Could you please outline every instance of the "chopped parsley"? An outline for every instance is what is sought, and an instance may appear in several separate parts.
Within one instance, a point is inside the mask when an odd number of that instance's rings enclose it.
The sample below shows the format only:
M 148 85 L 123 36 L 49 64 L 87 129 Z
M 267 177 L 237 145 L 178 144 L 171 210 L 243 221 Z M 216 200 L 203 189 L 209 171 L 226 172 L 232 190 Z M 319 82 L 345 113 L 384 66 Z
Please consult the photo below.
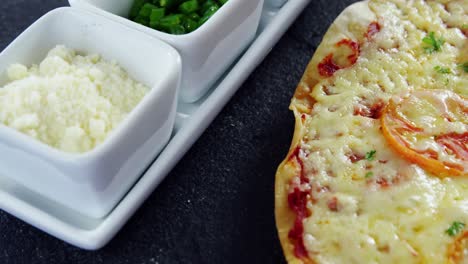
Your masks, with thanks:
M 454 221 L 450 227 L 444 232 L 450 236 L 454 236 L 461 232 L 464 229 L 465 225 L 463 222 L 455 221 Z
M 434 69 L 437 72 L 441 74 L 450 74 L 452 73 L 450 69 L 451 68 L 439 66 L 435 66 Z
M 426 53 L 431 53 L 441 51 L 441 48 L 445 41 L 443 38 L 436 38 L 435 34 L 434 32 L 430 32 L 427 36 L 422 39 L 422 41 L 425 45 L 423 47 Z
M 372 150 L 368 152 L 367 152 L 365 156 L 365 159 L 369 161 L 375 160 L 374 159 L 376 155 L 376 150 Z
M 365 178 L 369 178 L 373 176 L 374 175 L 372 171 L 370 171 L 365 174 Z
M 464 72 L 467 73 L 468 73 L 468 61 L 464 63 L 457 65 L 462 68 L 463 68 Z

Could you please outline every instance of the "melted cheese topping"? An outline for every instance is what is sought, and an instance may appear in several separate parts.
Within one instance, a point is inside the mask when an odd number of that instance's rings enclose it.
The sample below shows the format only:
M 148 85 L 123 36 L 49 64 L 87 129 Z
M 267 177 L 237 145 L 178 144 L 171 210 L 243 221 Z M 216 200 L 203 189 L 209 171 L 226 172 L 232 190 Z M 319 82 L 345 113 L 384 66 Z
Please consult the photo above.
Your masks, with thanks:
M 336 71 L 332 77 L 320 81 L 312 90 L 311 95 L 316 101 L 310 115 L 305 115 L 303 121 L 307 131 L 300 144 L 305 174 L 310 182 L 291 181 L 290 191 L 301 184 L 312 190 L 308 207 L 312 213 L 304 222 L 304 243 L 310 257 L 319 263 L 447 263 L 447 247 L 455 240 L 445 232 L 455 220 L 468 224 L 468 179 L 464 177 L 436 177 L 402 158 L 390 148 L 380 130 L 379 119 L 359 115 L 357 109 L 371 109 L 373 105 L 386 104 L 392 96 L 418 89 L 447 89 L 468 98 L 468 75 L 458 65 L 466 60 L 467 39 L 462 30 L 468 23 L 468 4 L 467 0 L 455 1 L 394 1 L 373 1 L 369 3 L 371 10 L 375 13 L 382 28 L 371 40 L 362 44 L 357 62 L 351 67 Z M 434 32 L 436 37 L 442 37 L 445 41 L 440 51 L 429 54 L 424 51 L 422 40 L 430 32 Z M 435 65 L 450 69 L 451 74 L 442 74 L 434 70 Z M 365 159 L 366 153 L 376 150 L 374 159 Z

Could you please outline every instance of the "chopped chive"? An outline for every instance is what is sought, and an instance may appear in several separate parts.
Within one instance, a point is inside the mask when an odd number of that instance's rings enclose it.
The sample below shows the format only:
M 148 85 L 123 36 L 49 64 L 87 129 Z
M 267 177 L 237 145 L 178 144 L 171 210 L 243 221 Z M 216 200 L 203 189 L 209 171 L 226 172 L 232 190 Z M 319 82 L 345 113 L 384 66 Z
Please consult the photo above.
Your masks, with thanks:
M 209 9 L 213 7 L 217 7 L 219 10 L 219 7 L 217 3 L 213 0 L 206 0 L 206 2 L 202 4 L 199 14 L 204 16 Z
M 209 19 L 221 6 L 225 4 L 228 0 L 133 0 L 133 4 L 128 16 L 132 20 L 143 25 L 162 31 L 173 34 L 183 34 L 191 32 L 195 30 Z
M 148 17 L 143 17 L 138 15 L 134 20 L 135 22 L 143 25 L 148 26 L 149 22 Z
M 426 45 L 422 46 L 426 53 L 431 53 L 440 51 L 442 46 L 445 42 L 445 41 L 442 37 L 437 39 L 434 32 L 430 32 L 427 36 L 422 39 L 422 42 Z
M 187 33 L 192 32 L 198 28 L 198 23 L 193 20 L 189 18 L 186 18 L 183 23 L 184 28 Z
M 204 16 L 199 20 L 198 25 L 199 26 L 203 25 L 211 16 Z
M 181 13 L 185 14 L 189 14 L 195 12 L 199 9 L 199 5 L 197 0 L 190 0 L 181 4 L 178 9 Z
M 465 227 L 465 224 L 463 222 L 455 221 L 451 224 L 451 226 L 444 232 L 450 236 L 454 236 L 461 232 Z
M 209 7 L 204 13 L 204 15 L 208 15 L 212 16 L 219 8 L 219 6 L 217 5 L 213 5 Z
M 165 8 L 153 8 L 150 15 L 150 22 L 153 22 L 158 21 L 162 18 L 164 17 L 165 13 Z
M 181 25 L 182 21 L 182 15 L 178 14 L 176 15 L 172 15 L 166 16 L 159 20 L 159 22 L 158 27 L 162 30 L 168 33 L 173 34 L 184 34 L 185 30 L 183 26 Z
M 448 74 L 452 73 L 450 69 L 450 68 L 440 66 L 436 66 L 435 65 L 434 70 L 437 72 L 441 74 Z
M 186 33 L 185 28 L 181 25 L 175 25 L 171 27 L 170 27 L 168 31 L 169 31 L 170 34 L 179 35 L 184 34 Z
M 145 0 L 135 0 L 133 4 L 129 13 L 129 17 L 132 19 L 136 18 L 140 10 L 143 6 L 145 2 Z
M 192 20 L 195 21 L 199 21 L 201 17 L 196 13 L 194 12 L 189 14 L 188 13 L 187 17 Z
M 154 5 L 149 3 L 145 3 L 141 9 L 140 10 L 138 14 L 139 16 L 144 17 L 148 17 L 150 16 L 153 9 L 157 9 L 158 8 Z
M 464 63 L 457 65 L 462 68 L 463 68 L 464 72 L 467 73 L 468 73 L 468 61 Z
M 182 16 L 183 15 L 178 14 L 176 15 L 169 15 L 164 17 L 160 19 L 161 24 L 168 25 L 177 25 L 181 24 Z
M 202 17 L 199 22 L 199 26 L 203 25 L 207 20 L 211 18 L 211 16 L 220 8 L 216 5 L 212 5 L 205 11 Z
M 374 159 L 376 155 L 376 150 L 372 150 L 368 152 L 367 152 L 365 156 L 365 159 L 369 161 L 375 160 Z
M 174 7 L 178 5 L 183 1 L 180 0 L 159 0 L 159 3 L 161 7 L 165 7 L 170 8 Z

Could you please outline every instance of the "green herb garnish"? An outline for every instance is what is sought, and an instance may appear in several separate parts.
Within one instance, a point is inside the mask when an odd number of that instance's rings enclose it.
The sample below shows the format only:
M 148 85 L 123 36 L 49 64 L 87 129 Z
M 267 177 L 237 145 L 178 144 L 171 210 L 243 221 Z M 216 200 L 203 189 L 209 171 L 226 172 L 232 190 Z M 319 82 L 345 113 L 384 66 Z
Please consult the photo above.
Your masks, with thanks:
M 370 171 L 365 174 L 365 178 L 369 178 L 373 176 L 374 175 L 372 171 Z
M 439 66 L 435 66 L 434 69 L 437 72 L 443 74 L 450 74 L 452 73 L 450 69 L 451 68 Z
M 454 236 L 461 232 L 464 229 L 465 225 L 463 222 L 455 221 L 454 221 L 450 227 L 444 232 L 450 236 Z
M 468 73 L 468 61 L 464 63 L 457 65 L 462 68 L 463 68 L 464 72 L 467 73 Z
M 468 24 L 463 24 L 462 27 L 462 29 L 468 29 Z
M 442 46 L 445 42 L 446 41 L 442 38 L 436 38 L 434 32 L 430 32 L 427 36 L 422 39 L 422 41 L 425 45 L 423 47 L 426 53 L 431 53 L 440 51 Z
M 368 152 L 367 152 L 365 156 L 365 159 L 369 161 L 373 161 L 376 155 L 376 150 L 372 150 Z

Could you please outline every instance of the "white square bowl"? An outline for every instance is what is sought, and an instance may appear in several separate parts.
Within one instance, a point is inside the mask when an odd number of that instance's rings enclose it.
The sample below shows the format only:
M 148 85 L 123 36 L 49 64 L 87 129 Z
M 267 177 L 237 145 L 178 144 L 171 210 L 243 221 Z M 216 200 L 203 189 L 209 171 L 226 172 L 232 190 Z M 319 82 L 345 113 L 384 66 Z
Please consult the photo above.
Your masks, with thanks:
M 100 218 L 109 213 L 169 140 L 175 119 L 178 88 L 180 84 L 181 60 L 176 50 L 164 43 L 143 33 L 92 13 L 71 8 L 59 8 L 46 14 L 27 29 L 0 54 L 0 87 L 6 83 L 6 68 L 13 63 L 21 63 L 26 65 L 37 64 L 46 56 L 47 52 L 60 43 L 81 53 L 90 54 L 97 53 L 107 60 L 114 60 L 135 79 L 151 88 L 149 92 L 117 128 L 109 134 L 107 139 L 91 151 L 79 154 L 73 154 L 60 151 L 4 125 L 0 125 L 0 173 L 23 185 L 33 192 L 37 193 L 64 205 L 84 215 L 94 218 Z
M 182 68 L 182 81 L 180 93 L 181 100 L 187 102 L 193 102 L 201 98 L 220 76 L 248 45 L 254 38 L 260 19 L 264 0 L 230 0 L 219 9 L 208 21 L 195 31 L 182 35 L 173 35 L 158 31 L 134 22 L 126 18 L 134 0 L 69 0 L 70 6 L 95 12 L 111 19 L 165 41 L 177 49 L 181 55 L 183 64 Z

